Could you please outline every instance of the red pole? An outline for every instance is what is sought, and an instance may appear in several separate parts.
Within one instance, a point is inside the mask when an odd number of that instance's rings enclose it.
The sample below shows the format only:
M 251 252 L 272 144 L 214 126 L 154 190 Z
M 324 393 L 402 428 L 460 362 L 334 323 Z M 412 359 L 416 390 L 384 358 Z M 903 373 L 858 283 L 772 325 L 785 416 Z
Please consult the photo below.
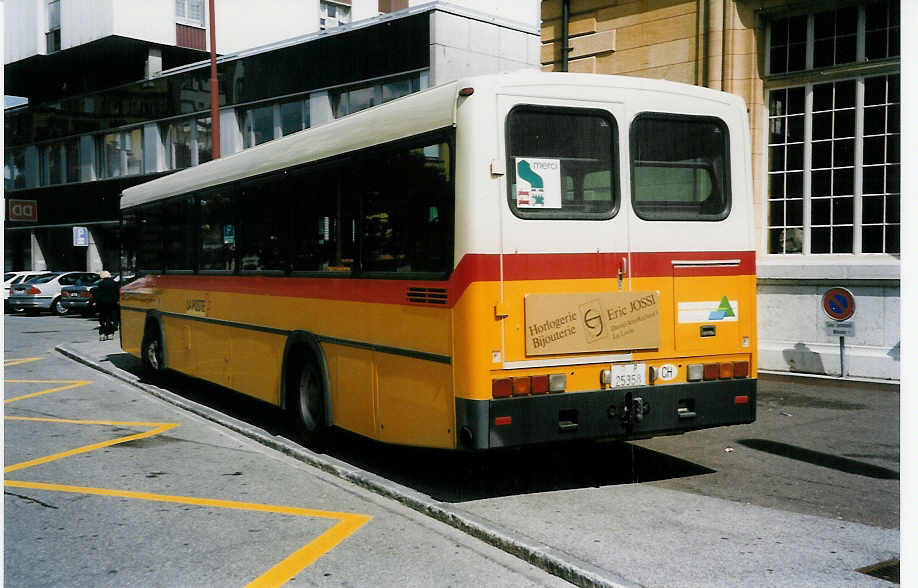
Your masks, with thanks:
M 220 158 L 220 133 L 219 110 L 219 100 L 216 61 L 216 50 L 215 46 L 216 42 L 215 29 L 215 0 L 209 0 L 210 38 L 210 96 L 212 127 L 212 155 L 214 160 Z

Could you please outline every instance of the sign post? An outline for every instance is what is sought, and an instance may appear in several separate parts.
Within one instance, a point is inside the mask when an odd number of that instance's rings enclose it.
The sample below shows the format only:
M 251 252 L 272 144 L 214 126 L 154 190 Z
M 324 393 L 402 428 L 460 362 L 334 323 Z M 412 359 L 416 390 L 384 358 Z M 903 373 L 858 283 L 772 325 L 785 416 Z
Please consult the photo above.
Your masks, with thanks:
M 831 336 L 839 336 L 841 378 L 846 376 L 844 351 L 845 347 L 845 336 L 854 336 L 854 322 L 851 320 L 855 311 L 855 303 L 853 295 L 849 290 L 841 287 L 833 287 L 826 291 L 822 298 L 822 308 L 827 317 L 833 320 L 826 322 L 826 332 Z

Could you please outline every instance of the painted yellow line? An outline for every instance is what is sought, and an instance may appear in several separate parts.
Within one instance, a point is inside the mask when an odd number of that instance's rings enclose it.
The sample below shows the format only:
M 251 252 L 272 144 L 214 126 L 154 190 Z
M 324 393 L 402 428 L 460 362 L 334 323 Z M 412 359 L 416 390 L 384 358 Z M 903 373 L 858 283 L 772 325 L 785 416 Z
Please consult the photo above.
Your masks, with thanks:
M 272 588 L 284 584 L 323 555 L 331 550 L 365 524 L 373 517 L 367 515 L 347 514 L 339 523 L 274 566 L 246 586 L 250 588 Z
M 4 473 L 20 470 L 54 461 L 75 455 L 118 444 L 153 436 L 179 426 L 177 423 L 139 423 L 108 421 L 83 421 L 60 419 L 21 417 L 13 417 L 7 416 L 5 420 L 33 421 L 81 424 L 140 426 L 155 426 L 155 428 L 149 431 L 117 438 L 57 453 L 40 458 L 4 467 Z
M 19 365 L 30 362 L 37 361 L 43 359 L 38 357 L 33 357 L 29 358 L 9 359 L 4 360 L 4 367 L 10 367 Z
M 332 549 L 373 518 L 369 515 L 335 512 L 284 506 L 271 505 L 212 499 L 155 494 L 151 493 L 31 482 L 6 480 L 3 484 L 7 487 L 125 498 L 161 502 L 301 516 L 331 519 L 339 519 L 338 523 L 252 581 L 248 586 L 263 588 L 281 586 L 320 557 Z
M 88 385 L 92 381 L 76 380 L 28 380 L 6 379 L 4 383 L 63 383 L 67 385 L 41 391 L 3 400 L 4 404 L 52 393 Z

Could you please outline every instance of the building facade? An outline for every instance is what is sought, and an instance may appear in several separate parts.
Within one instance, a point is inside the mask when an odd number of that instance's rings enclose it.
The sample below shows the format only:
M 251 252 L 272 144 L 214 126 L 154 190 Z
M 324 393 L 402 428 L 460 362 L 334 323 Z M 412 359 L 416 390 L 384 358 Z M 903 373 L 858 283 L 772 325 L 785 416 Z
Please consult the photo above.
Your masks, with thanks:
M 747 102 L 753 145 L 754 198 L 759 211 L 757 261 L 760 370 L 899 380 L 900 173 L 900 21 L 898 0 L 821 1 L 763 0 L 547 0 L 542 3 L 542 69 L 653 77 L 714 88 L 740 95 Z M 855 299 L 854 331 L 842 340 L 828 332 L 821 297 L 831 287 L 846 287 Z M 567 48 L 561 53 L 566 30 Z
M 5 269 L 107 269 L 119 266 L 118 204 L 122 189 L 211 159 L 214 153 L 214 123 L 210 109 L 210 65 L 204 48 L 188 47 L 187 26 L 207 30 L 206 0 L 159 0 L 141 3 L 71 1 L 7 1 L 6 27 L 31 14 L 38 23 L 30 34 L 7 39 L 6 93 L 28 97 L 28 104 L 4 111 L 4 191 L 6 208 L 4 261 Z M 539 2 L 517 2 L 511 11 L 498 2 L 430 3 L 389 2 L 280 0 L 258 4 L 275 19 L 298 21 L 309 30 L 287 39 L 249 38 L 250 47 L 222 54 L 217 61 L 219 104 L 219 146 L 222 157 L 459 76 L 539 67 Z M 239 35 L 223 19 L 252 24 L 248 16 L 221 16 L 239 2 L 216 2 L 217 48 Z M 77 21 L 99 5 L 107 9 L 106 24 L 92 23 L 93 31 L 76 35 Z M 74 227 L 89 228 L 89 246 L 74 246 Z M 59 40 L 48 41 L 48 23 L 60 18 Z M 142 31 L 141 23 L 157 19 Z

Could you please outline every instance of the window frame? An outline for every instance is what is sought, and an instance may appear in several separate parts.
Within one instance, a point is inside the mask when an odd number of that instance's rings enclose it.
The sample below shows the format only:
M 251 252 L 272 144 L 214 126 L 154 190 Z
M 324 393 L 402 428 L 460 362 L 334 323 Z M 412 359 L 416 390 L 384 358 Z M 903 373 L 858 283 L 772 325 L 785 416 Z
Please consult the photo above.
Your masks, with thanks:
M 531 104 L 515 104 L 507 114 L 504 123 L 504 142 L 506 165 L 506 201 L 513 215 L 523 220 L 568 220 L 605 221 L 615 218 L 621 209 L 621 187 L 620 137 L 618 121 L 610 111 L 599 108 L 566 107 Z M 559 209 L 521 209 L 517 207 L 513 189 L 516 172 L 513 162 L 516 156 L 511 149 L 511 120 L 514 114 L 521 111 L 539 113 L 589 115 L 606 120 L 609 124 L 611 136 L 609 169 L 610 173 L 610 188 L 612 204 L 609 210 L 601 213 L 564 211 L 563 207 Z
M 729 128 L 726 122 L 720 117 L 708 115 L 690 115 L 666 112 L 652 111 L 642 111 L 635 115 L 629 126 L 630 173 L 631 207 L 637 217 L 647 222 L 719 222 L 728 218 L 732 210 L 733 199 L 732 184 L 731 138 Z M 642 212 L 636 201 L 635 165 L 637 148 L 635 126 L 642 119 L 709 122 L 720 128 L 723 138 L 723 146 L 724 168 L 720 188 L 724 203 L 723 209 L 715 214 L 690 216 L 649 216 Z M 717 185 L 712 181 L 712 188 Z
M 902 165 L 901 148 L 901 119 L 897 132 L 890 133 L 887 125 L 882 134 L 873 134 L 868 137 L 899 137 L 899 161 L 890 161 L 887 154 L 881 164 L 864 164 L 865 108 L 897 106 L 902 109 L 901 71 L 895 71 L 852 72 L 848 75 L 822 80 L 813 80 L 768 88 L 765 95 L 767 129 L 764 135 L 766 152 L 763 200 L 764 214 L 764 250 L 769 257 L 780 258 L 799 256 L 814 258 L 826 258 L 830 256 L 901 256 L 901 241 L 897 252 L 887 252 L 886 227 L 897 225 L 901 233 L 901 216 L 897 223 L 888 221 L 886 215 L 881 223 L 868 222 L 868 226 L 882 226 L 884 231 L 882 242 L 884 251 L 864 251 L 863 238 L 864 170 L 871 167 Z M 834 223 L 834 200 L 847 195 L 813 195 L 813 143 L 834 143 L 836 137 L 827 140 L 813 139 L 813 119 L 814 115 L 813 92 L 815 86 L 853 81 L 855 85 L 854 115 L 855 119 L 853 165 L 853 187 L 851 196 L 853 203 L 851 251 L 833 251 L 832 230 L 848 223 Z M 771 198 L 770 178 L 788 170 L 772 170 L 770 129 L 774 116 L 770 111 L 771 93 L 801 88 L 804 92 L 804 135 L 803 188 L 801 198 L 803 204 L 802 235 L 800 251 L 787 251 L 782 241 L 781 251 L 772 251 L 772 232 L 797 227 L 787 225 L 786 221 L 780 225 L 772 225 L 771 202 L 788 202 L 787 193 L 776 199 Z M 828 225 L 819 224 L 817 228 L 828 228 L 830 235 L 829 252 L 813 252 L 812 219 L 814 200 L 827 201 L 832 211 Z M 886 103 L 865 105 L 865 85 L 869 78 L 884 78 L 886 82 Z M 890 77 L 899 77 L 900 91 L 897 102 L 889 102 Z M 902 188 L 900 179 L 899 192 L 885 192 L 886 175 L 884 171 L 884 192 L 880 194 L 869 193 L 866 197 L 884 197 L 884 210 L 886 199 L 897 195 L 901 200 Z M 833 165 L 828 168 L 815 168 L 818 171 L 845 169 L 849 166 L 837 167 Z M 838 110 L 833 102 L 831 110 L 818 112 L 835 114 Z

